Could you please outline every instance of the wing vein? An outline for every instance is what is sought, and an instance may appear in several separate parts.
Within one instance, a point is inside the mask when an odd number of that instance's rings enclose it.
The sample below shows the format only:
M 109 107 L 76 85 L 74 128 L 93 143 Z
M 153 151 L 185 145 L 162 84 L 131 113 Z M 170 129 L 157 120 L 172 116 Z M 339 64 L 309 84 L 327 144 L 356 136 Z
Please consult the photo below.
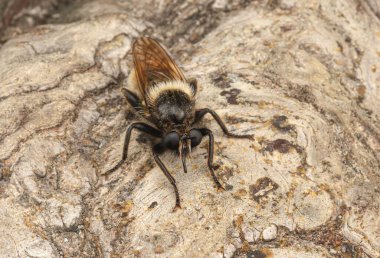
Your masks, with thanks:
M 159 42 L 154 39 L 146 37 L 141 37 L 135 41 L 132 48 L 134 67 L 139 90 L 141 95 L 144 97 L 145 103 L 150 103 L 147 100 L 147 93 L 149 92 L 149 88 L 161 82 L 174 81 L 187 81 L 182 71 L 173 60 L 170 55 Z

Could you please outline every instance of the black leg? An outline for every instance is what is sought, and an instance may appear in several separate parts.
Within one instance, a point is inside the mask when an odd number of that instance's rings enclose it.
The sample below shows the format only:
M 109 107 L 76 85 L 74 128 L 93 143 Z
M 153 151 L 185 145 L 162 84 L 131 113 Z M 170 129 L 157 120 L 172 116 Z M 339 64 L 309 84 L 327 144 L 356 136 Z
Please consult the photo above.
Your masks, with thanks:
M 212 131 L 206 128 L 200 128 L 202 129 L 197 129 L 203 134 L 201 135 L 206 136 L 206 134 L 209 138 L 208 155 L 208 166 L 212 177 L 219 191 L 220 190 L 224 190 L 224 189 L 218 180 L 214 172 L 213 165 L 214 144 L 214 139 Z
M 135 110 L 139 112 L 143 110 L 143 107 L 141 101 L 137 95 L 131 91 L 127 89 L 123 88 L 122 87 L 122 92 L 126 98 L 128 102 Z
M 138 130 L 151 135 L 155 137 L 162 137 L 162 133 L 158 130 L 148 125 L 143 123 L 138 122 L 130 125 L 129 129 L 128 127 L 125 137 L 122 158 L 114 167 L 107 171 L 104 175 L 107 175 L 113 172 L 119 168 L 127 158 L 128 148 L 131 135 L 133 129 L 137 129 Z
M 230 132 L 229 131 L 222 120 L 215 111 L 212 110 L 207 108 L 202 109 L 198 110 L 197 110 L 195 114 L 195 119 L 193 123 L 194 124 L 198 122 L 209 112 L 216 121 L 226 135 L 230 137 L 241 138 L 248 138 L 252 139 L 253 137 L 253 135 L 237 135 Z
M 153 147 L 153 156 L 156 162 L 167 178 L 172 185 L 174 189 L 176 197 L 176 204 L 174 210 L 174 211 L 179 208 L 181 208 L 180 204 L 180 200 L 178 188 L 177 188 L 175 179 L 174 178 L 169 172 L 165 166 L 162 162 L 158 155 L 158 154 L 163 152 L 164 151 L 164 147 L 160 144 L 158 144 Z

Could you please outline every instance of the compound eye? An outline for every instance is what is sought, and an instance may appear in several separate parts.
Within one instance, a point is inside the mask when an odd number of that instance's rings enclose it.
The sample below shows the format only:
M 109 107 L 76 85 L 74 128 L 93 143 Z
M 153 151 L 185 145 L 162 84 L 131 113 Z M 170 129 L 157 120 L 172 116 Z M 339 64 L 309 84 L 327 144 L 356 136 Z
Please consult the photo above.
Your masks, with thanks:
M 171 132 L 167 134 L 163 140 L 163 143 L 166 148 L 174 150 L 177 150 L 179 145 L 179 135 L 175 132 Z
M 200 144 L 203 136 L 201 132 L 200 131 L 196 129 L 192 129 L 193 130 L 190 130 L 191 146 L 194 147 Z

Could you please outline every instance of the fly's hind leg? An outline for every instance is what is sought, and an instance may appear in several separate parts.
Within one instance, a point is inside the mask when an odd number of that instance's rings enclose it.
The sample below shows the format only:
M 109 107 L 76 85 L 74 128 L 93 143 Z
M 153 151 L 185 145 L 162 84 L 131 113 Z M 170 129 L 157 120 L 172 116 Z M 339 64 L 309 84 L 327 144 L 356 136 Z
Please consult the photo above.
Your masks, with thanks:
M 141 112 L 143 110 L 143 106 L 141 101 L 139 97 L 133 92 L 125 88 L 122 88 L 122 92 L 123 94 L 126 98 L 128 102 L 137 112 Z

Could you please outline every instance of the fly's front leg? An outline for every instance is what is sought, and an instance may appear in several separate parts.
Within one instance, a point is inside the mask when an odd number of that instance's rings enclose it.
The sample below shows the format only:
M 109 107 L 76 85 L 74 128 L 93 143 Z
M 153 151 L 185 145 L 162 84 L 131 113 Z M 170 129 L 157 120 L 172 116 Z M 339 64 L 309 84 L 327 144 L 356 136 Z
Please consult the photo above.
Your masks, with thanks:
M 175 211 L 180 208 L 181 208 L 180 204 L 180 200 L 178 188 L 177 188 L 175 179 L 174 178 L 169 172 L 165 165 L 162 162 L 158 155 L 158 154 L 163 153 L 165 149 L 161 144 L 158 144 L 153 147 L 153 156 L 156 162 L 169 181 L 172 185 L 174 189 L 176 198 L 176 203 L 175 207 L 173 211 Z
M 128 148 L 131 136 L 133 129 L 136 129 L 143 132 L 153 136 L 156 137 L 161 137 L 162 133 L 158 130 L 144 123 L 137 122 L 130 125 L 127 131 L 125 136 L 123 149 L 122 158 L 114 167 L 107 171 L 104 175 L 107 175 L 113 172 L 119 168 L 123 163 L 126 160 L 128 152 Z
M 201 135 L 206 136 L 206 134 L 209 138 L 208 151 L 208 166 L 212 177 L 219 191 L 224 189 L 219 181 L 216 176 L 214 172 L 213 164 L 214 146 L 214 139 L 212 131 L 206 128 L 200 128 L 202 129 L 197 129 L 203 134 Z
M 227 136 L 237 138 L 247 138 L 251 139 L 255 136 L 253 135 L 238 135 L 230 132 L 222 120 L 216 112 L 210 109 L 206 108 L 198 110 L 197 110 L 195 114 L 195 119 L 193 123 L 194 124 L 202 120 L 204 116 L 208 113 L 211 114 L 214 119 L 218 124 L 221 128 L 222 130 Z

